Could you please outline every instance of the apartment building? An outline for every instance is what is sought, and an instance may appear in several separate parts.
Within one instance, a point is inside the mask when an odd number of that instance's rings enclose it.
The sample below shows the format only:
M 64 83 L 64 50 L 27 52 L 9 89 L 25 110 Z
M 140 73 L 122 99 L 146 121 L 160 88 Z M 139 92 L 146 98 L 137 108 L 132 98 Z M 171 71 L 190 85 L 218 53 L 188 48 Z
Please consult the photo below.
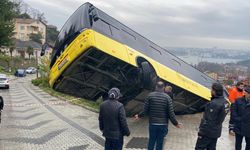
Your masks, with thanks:
M 14 34 L 14 38 L 18 39 L 22 41 L 28 41 L 30 40 L 29 35 L 32 33 L 36 34 L 41 33 L 42 37 L 41 41 L 42 41 L 43 44 L 45 42 L 46 34 L 46 24 L 38 20 L 32 19 L 28 19 L 16 18 L 15 21 L 15 27 Z

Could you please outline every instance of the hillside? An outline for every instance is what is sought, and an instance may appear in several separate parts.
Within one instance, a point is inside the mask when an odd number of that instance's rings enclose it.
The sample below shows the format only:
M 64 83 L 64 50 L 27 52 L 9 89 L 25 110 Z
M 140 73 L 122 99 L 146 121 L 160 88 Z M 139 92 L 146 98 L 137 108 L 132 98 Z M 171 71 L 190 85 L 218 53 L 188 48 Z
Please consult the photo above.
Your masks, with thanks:
M 248 67 L 249 70 L 250 68 L 250 59 L 247 60 L 239 61 L 237 64 Z

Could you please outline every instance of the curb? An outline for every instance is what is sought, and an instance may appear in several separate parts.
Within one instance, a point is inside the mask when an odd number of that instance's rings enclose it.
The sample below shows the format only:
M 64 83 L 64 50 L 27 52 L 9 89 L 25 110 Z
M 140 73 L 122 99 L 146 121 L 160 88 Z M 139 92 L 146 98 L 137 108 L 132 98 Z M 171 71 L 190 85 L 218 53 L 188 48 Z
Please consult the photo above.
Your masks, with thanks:
M 42 88 L 38 86 L 34 86 L 31 82 L 31 84 L 33 88 L 31 89 L 34 89 L 34 87 L 38 87 L 40 89 L 44 92 L 50 95 L 51 96 L 56 98 L 62 101 L 64 101 L 72 105 L 75 105 L 83 108 L 96 113 L 99 113 L 99 111 L 90 107 L 82 105 L 80 105 L 73 103 L 73 101 L 81 99 L 79 98 L 74 98 L 70 100 L 67 99 L 61 96 L 55 96 L 50 93 L 49 93 L 45 90 Z

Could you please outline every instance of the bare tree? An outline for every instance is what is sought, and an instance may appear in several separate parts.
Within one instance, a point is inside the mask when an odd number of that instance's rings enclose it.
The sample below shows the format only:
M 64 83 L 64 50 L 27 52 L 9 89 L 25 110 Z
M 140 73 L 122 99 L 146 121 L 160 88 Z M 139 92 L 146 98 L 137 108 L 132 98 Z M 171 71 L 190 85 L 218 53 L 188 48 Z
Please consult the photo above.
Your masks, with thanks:
M 33 47 L 29 46 L 27 48 L 27 52 L 29 56 L 29 60 L 30 59 L 30 55 L 33 55 L 34 51 Z
M 16 47 L 15 46 L 11 46 L 9 49 L 9 51 L 12 59 L 13 50 L 14 51 Z

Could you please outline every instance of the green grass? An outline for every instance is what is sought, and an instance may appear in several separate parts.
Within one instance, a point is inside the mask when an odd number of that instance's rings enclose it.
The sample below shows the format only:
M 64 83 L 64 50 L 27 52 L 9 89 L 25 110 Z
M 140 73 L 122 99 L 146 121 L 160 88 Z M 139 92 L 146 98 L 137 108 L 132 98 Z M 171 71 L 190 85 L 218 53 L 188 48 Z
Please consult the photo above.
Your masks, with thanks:
M 8 72 L 3 68 L 5 67 L 0 66 L 0 73 L 2 73 L 8 75 L 13 75 L 15 71 L 13 70 L 10 71 L 12 72 Z
M 55 97 L 60 98 L 60 99 L 68 102 L 72 104 L 80 106 L 92 111 L 97 112 L 99 112 L 99 108 L 102 101 L 102 100 L 100 97 L 96 102 L 88 100 L 82 98 L 76 97 L 59 92 L 56 91 L 49 87 L 48 80 L 48 78 L 42 77 L 37 79 L 32 80 L 32 84 L 39 87 L 44 91 L 49 94 Z
M 8 75 L 13 75 L 14 73 L 15 72 L 10 72 L 0 71 L 0 73 Z

